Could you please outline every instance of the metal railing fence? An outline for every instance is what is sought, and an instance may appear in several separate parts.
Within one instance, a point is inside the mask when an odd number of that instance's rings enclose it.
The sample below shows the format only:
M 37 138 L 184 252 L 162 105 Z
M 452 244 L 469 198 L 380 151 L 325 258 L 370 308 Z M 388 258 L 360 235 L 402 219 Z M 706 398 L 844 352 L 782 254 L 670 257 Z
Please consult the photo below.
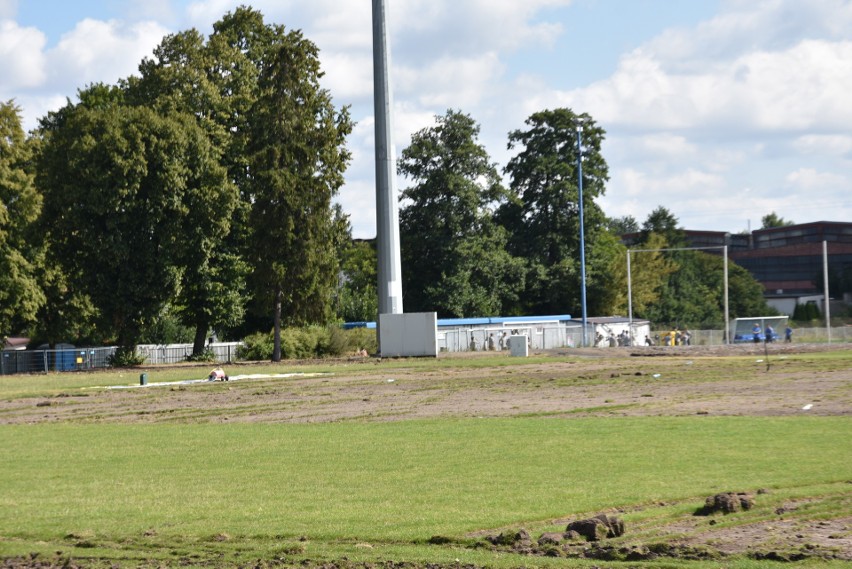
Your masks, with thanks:
M 3 350 L 0 354 L 0 375 L 73 371 L 110 368 L 110 357 L 115 354 L 117 347 L 95 347 L 93 348 L 68 348 L 37 350 Z M 145 358 L 145 364 L 167 364 L 187 361 L 192 352 L 192 344 L 172 344 L 168 345 L 137 345 L 137 353 Z M 219 363 L 229 363 L 237 360 L 237 350 L 242 342 L 222 342 L 207 345 L 212 361 Z
M 109 359 L 116 351 L 117 347 L 98 347 L 96 348 L 71 348 L 36 350 L 5 350 L 0 353 L 0 375 L 8 375 L 22 373 L 41 373 L 63 371 L 85 370 L 109 367 Z
M 137 345 L 137 353 L 145 358 L 145 364 L 161 364 L 178 363 L 188 361 L 193 352 L 193 343 L 169 344 L 163 345 L 147 344 Z M 231 363 L 237 359 L 237 351 L 242 342 L 219 342 L 210 344 L 206 346 L 212 361 L 219 363 Z
M 582 346 L 582 328 L 575 326 L 531 326 L 519 328 L 461 328 L 438 330 L 438 346 L 440 351 L 451 352 L 472 351 L 474 343 L 476 351 L 488 350 L 489 338 L 493 334 L 496 351 L 501 349 L 499 339 L 506 333 L 506 338 L 513 333 L 527 335 L 531 349 L 543 349 L 566 348 Z M 39 350 L 4 350 L 0 352 L 0 375 L 73 371 L 109 368 L 110 357 L 116 352 L 117 347 L 95 347 L 91 348 L 70 348 Z M 192 344 L 172 344 L 168 345 L 141 345 L 137 347 L 138 353 L 145 357 L 145 364 L 167 364 L 187 361 L 192 352 Z M 220 363 L 231 363 L 237 361 L 237 351 L 242 342 L 221 342 L 208 345 L 213 361 Z M 828 332 L 825 327 L 793 328 L 793 342 L 820 343 L 829 341 Z M 723 345 L 724 341 L 724 330 L 690 330 L 692 345 Z M 831 341 L 839 343 L 852 342 L 852 326 L 831 327 Z M 594 343 L 594 327 L 588 327 L 587 345 L 591 347 Z M 658 334 L 662 337 L 665 332 L 653 331 L 651 337 Z M 505 341 L 502 349 L 509 349 Z

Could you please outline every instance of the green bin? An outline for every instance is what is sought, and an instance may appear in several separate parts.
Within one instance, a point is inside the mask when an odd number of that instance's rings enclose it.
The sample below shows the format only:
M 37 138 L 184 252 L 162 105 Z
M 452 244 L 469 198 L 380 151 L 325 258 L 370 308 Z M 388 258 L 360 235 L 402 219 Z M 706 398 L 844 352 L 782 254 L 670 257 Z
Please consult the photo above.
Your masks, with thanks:
M 140 376 L 140 385 L 147 385 L 148 380 L 148 376 L 147 373 L 142 373 Z

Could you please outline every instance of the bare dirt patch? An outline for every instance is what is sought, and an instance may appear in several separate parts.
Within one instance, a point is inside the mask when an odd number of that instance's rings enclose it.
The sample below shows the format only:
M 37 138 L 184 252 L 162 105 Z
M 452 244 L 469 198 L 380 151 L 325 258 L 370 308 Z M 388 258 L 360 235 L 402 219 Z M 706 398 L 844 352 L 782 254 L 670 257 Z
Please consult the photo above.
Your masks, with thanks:
M 216 382 L 191 385 L 151 386 L 133 390 L 74 389 L 52 397 L 19 398 L 0 401 L 0 424 L 53 422 L 116 423 L 189 422 L 275 422 L 386 421 L 436 417 L 501 417 L 525 415 L 582 416 L 742 415 L 756 416 L 852 414 L 852 368 L 825 367 L 800 356 L 828 347 L 821 345 L 780 345 L 767 349 L 751 346 L 556 350 L 532 362 L 506 357 L 506 365 L 478 367 L 470 361 L 490 355 L 481 353 L 441 356 L 441 365 L 425 369 L 399 360 L 385 361 L 374 359 L 334 361 L 329 375 Z M 297 364 L 284 362 L 281 371 L 311 370 Z M 187 367 L 187 378 L 199 375 L 199 370 Z M 852 347 L 833 344 L 833 350 Z

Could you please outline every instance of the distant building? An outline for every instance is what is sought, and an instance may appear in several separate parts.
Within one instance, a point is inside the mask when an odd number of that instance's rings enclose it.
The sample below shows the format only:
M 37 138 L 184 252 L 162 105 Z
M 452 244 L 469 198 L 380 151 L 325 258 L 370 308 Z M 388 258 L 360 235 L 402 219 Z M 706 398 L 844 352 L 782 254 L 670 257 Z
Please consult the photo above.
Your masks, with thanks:
M 463 351 L 489 351 L 492 336 L 496 350 L 508 350 L 507 338 L 514 335 L 527 336 L 530 349 L 549 349 L 569 347 L 580 347 L 584 345 L 582 320 L 566 315 L 491 317 L 447 318 L 437 320 L 437 342 L 440 351 L 458 352 Z M 646 336 L 650 336 L 650 322 L 642 319 L 630 320 L 625 316 L 587 317 L 586 346 L 606 347 L 608 338 L 613 337 L 619 346 L 618 339 L 624 334 L 632 345 L 644 345 Z M 375 322 L 350 322 L 342 325 L 344 329 L 363 327 L 375 329 Z
M 823 270 L 823 241 L 827 243 L 828 266 L 831 273 L 836 274 L 852 270 L 852 223 L 820 221 L 810 223 L 755 230 L 750 233 L 732 234 L 724 232 L 683 230 L 688 247 L 719 247 L 727 245 L 729 258 L 748 271 L 764 288 L 764 295 L 770 305 L 791 316 L 796 304 L 816 302 L 822 311 L 823 292 L 822 280 Z M 635 245 L 640 237 L 638 233 L 623 235 L 621 240 L 629 247 Z M 852 294 L 852 290 L 845 290 L 843 295 L 847 298 Z M 713 253 L 722 251 L 708 250 Z

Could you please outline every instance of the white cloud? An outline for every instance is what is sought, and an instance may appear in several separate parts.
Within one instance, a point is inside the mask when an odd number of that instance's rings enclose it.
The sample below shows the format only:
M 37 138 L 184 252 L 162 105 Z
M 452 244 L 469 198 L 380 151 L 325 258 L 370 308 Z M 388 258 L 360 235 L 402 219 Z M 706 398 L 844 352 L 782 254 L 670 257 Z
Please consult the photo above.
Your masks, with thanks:
M 476 57 L 466 58 L 440 58 L 425 66 L 417 67 L 401 67 L 394 70 L 394 91 L 418 101 L 423 107 L 445 110 L 449 108 L 466 108 L 479 104 L 490 89 L 488 85 L 500 76 L 503 68 L 497 55 L 493 53 L 485 53 Z
M 516 0 L 469 0 L 462 2 L 450 0 L 408 0 L 389 10 L 392 19 L 390 23 L 392 32 L 414 36 L 414 43 L 419 46 L 422 40 L 431 41 L 433 50 L 423 55 L 460 54 L 479 51 L 485 46 L 486 50 L 510 51 L 523 47 L 550 45 L 562 31 L 562 25 L 554 22 L 535 22 L 534 18 L 542 9 L 569 5 L 572 0 L 529 0 L 521 3 Z
M 695 72 L 710 64 L 732 60 L 749 51 L 784 51 L 803 40 L 817 38 L 829 40 L 845 39 L 852 24 L 852 4 L 846 0 L 811 0 L 805 3 L 798 0 L 725 0 L 717 16 L 694 27 L 668 29 L 648 43 L 644 47 L 674 72 Z
M 553 92 L 550 98 L 578 109 L 587 110 L 600 122 L 617 127 L 653 129 L 725 128 L 785 131 L 792 129 L 852 129 L 852 107 L 848 103 L 848 94 L 852 89 L 852 42 L 811 41 L 802 42 L 780 52 L 749 52 L 729 62 L 722 62 L 693 73 L 672 73 L 642 48 L 624 56 L 614 76 L 587 87 L 563 93 Z
M 684 136 L 665 132 L 644 136 L 633 145 L 631 145 L 630 152 L 635 155 L 643 155 L 665 161 L 676 160 L 695 157 L 698 152 L 698 148 L 695 144 L 688 141 Z
M 217 21 L 225 14 L 234 10 L 240 4 L 231 0 L 204 0 L 190 3 L 185 10 L 188 21 L 193 26 L 203 30 L 208 30 L 213 22 Z
M 45 61 L 42 51 L 47 40 L 44 34 L 35 28 L 18 26 L 13 20 L 0 20 L 0 67 L 3 71 L 0 75 L 0 94 L 14 93 L 18 89 L 40 86 L 46 78 Z
M 376 220 L 375 209 L 376 205 L 375 188 L 371 181 L 359 180 L 347 184 L 340 192 L 336 199 L 341 205 L 350 218 L 350 223 L 353 228 L 353 236 L 359 238 L 367 238 L 374 237 L 376 232 Z
M 312 22 L 310 30 L 306 30 L 309 34 L 310 39 L 316 43 L 323 52 L 340 50 L 349 53 L 356 51 L 367 54 L 371 54 L 372 46 L 372 23 L 371 10 L 367 2 L 341 2 L 334 0 L 325 0 L 321 2 L 312 2 L 313 9 L 323 6 L 322 10 L 317 11 L 315 18 Z M 281 23 L 287 24 L 285 20 Z
M 847 160 L 852 160 L 852 135 L 807 135 L 797 138 L 793 143 L 793 147 L 800 153 L 823 156 L 827 155 L 834 156 Z
M 616 196 L 609 192 L 600 202 L 604 210 L 610 217 L 620 217 L 631 215 L 641 223 L 653 209 L 659 206 L 665 207 L 675 214 L 682 226 L 687 219 L 693 219 L 696 214 L 717 216 L 719 211 L 727 205 L 729 210 L 735 210 L 740 204 L 726 204 L 718 199 L 719 192 L 725 189 L 725 182 L 723 178 L 710 172 L 702 171 L 690 168 L 675 172 L 662 171 L 654 173 L 642 169 L 624 168 L 618 170 L 613 176 L 611 184 L 620 187 Z
M 102 81 L 113 84 L 119 79 L 136 73 L 140 61 L 151 53 L 169 31 L 156 22 L 148 21 L 129 24 L 113 20 L 107 21 L 84 19 L 76 25 L 72 31 L 64 35 L 56 46 L 48 52 L 51 75 L 56 83 L 64 87 L 70 84 L 78 88 L 92 82 Z
M 355 100 L 372 100 L 373 87 L 372 58 L 369 53 L 362 53 L 330 52 L 321 54 L 321 64 L 325 75 L 322 80 L 323 86 L 330 91 L 336 101 L 347 104 Z
M 850 184 L 850 180 L 846 177 L 841 175 L 829 172 L 819 172 L 814 169 L 808 168 L 801 168 L 797 170 L 789 173 L 786 177 L 786 181 L 791 188 L 810 192 L 820 190 L 825 191 L 842 188 L 849 188 Z

